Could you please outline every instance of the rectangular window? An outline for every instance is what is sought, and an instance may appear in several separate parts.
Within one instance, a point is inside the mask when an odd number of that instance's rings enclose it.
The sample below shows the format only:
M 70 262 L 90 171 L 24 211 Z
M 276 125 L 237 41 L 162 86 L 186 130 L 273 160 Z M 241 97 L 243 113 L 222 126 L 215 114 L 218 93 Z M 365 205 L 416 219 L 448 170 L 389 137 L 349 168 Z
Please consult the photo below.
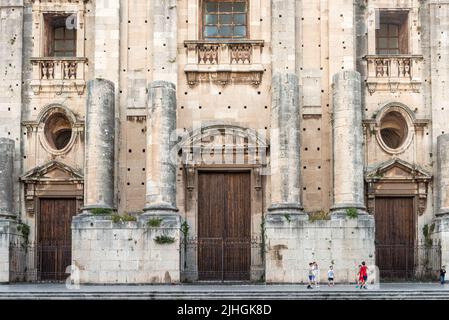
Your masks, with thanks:
M 76 57 L 76 30 L 73 25 L 72 17 L 66 14 L 62 15 L 50 14 L 44 14 L 45 26 L 45 38 L 44 55 L 50 57 Z
M 408 11 L 382 11 L 379 16 L 380 19 L 378 27 L 376 30 L 376 50 L 377 54 L 408 54 Z
M 248 31 L 247 28 L 247 21 L 248 17 L 247 13 L 248 9 L 248 1 L 238 0 L 204 0 L 203 5 L 203 23 L 202 32 L 203 38 L 207 40 L 216 39 L 242 39 L 247 38 Z

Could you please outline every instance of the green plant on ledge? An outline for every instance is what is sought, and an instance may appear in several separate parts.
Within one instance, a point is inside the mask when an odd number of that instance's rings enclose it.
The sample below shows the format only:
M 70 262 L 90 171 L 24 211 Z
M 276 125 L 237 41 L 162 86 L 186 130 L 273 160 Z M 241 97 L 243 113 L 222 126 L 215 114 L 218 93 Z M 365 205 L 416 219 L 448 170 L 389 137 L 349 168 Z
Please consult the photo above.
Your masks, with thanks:
M 109 215 L 113 214 L 113 210 L 112 209 L 104 208 L 94 208 L 90 210 L 90 213 L 94 215 Z
M 331 217 L 330 217 L 329 213 L 322 210 L 318 211 L 309 213 L 309 221 L 313 222 L 316 221 L 330 220 Z
M 346 214 L 348 218 L 353 219 L 357 218 L 358 217 L 358 213 L 356 208 L 347 208 L 346 210 Z
M 123 215 L 115 214 L 113 216 L 112 214 L 112 219 L 113 223 L 115 223 L 137 221 L 137 218 L 128 214 Z
M 165 235 L 160 235 L 156 237 L 155 236 L 154 241 L 158 244 L 171 244 L 175 242 L 175 239 L 176 238 Z
M 147 226 L 156 228 L 161 226 L 161 224 L 163 220 L 164 219 L 158 218 L 152 218 L 147 221 Z
M 289 222 L 290 223 L 291 222 L 291 218 L 290 214 L 284 214 L 284 216 L 288 223 Z

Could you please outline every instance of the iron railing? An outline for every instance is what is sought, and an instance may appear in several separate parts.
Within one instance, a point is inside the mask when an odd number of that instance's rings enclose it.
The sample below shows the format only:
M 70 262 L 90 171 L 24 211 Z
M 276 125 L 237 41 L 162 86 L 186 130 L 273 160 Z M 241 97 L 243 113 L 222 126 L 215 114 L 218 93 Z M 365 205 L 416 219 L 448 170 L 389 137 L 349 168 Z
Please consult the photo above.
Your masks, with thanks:
M 261 237 L 254 237 L 250 238 L 190 238 L 181 240 L 181 280 L 186 281 L 254 281 L 263 279 L 264 273 L 264 256 L 265 252 L 264 243 Z
M 10 247 L 10 279 L 14 282 L 60 282 L 65 280 L 69 275 L 66 271 L 71 263 L 71 244 L 61 243 L 63 244 L 12 244 Z
M 380 272 L 380 278 L 390 280 L 404 280 L 408 281 L 419 280 L 434 280 L 438 279 L 439 271 L 441 267 L 441 245 L 434 245 L 424 244 L 422 245 L 376 245 L 376 264 L 379 268 Z

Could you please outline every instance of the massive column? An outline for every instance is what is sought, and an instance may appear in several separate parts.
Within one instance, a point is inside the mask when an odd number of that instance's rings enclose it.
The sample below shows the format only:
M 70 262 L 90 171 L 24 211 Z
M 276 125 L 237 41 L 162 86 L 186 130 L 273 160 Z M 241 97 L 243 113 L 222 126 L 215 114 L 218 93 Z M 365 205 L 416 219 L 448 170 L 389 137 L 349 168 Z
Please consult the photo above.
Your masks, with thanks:
M 14 202 L 13 191 L 14 187 L 13 178 L 13 156 L 15 148 L 14 140 L 6 138 L 0 138 L 0 218 L 7 218 L 14 217 Z
M 103 208 L 112 209 L 114 205 L 114 156 L 115 150 L 114 146 L 115 126 L 115 93 L 114 84 L 108 80 L 100 79 L 96 79 L 88 81 L 87 88 L 86 119 L 85 134 L 85 174 L 84 197 L 84 209 Z
M 434 231 L 434 236 L 441 245 L 441 264 L 447 266 L 449 263 L 449 134 L 439 135 L 437 139 L 437 160 L 435 180 L 436 197 L 435 212 L 436 217 L 434 221 L 435 226 Z
M 173 141 L 171 136 L 176 130 L 177 121 L 176 104 L 177 63 L 172 63 L 177 58 L 177 11 L 176 0 L 161 0 L 152 2 L 153 22 L 153 63 L 155 67 L 153 71 L 153 82 L 148 85 L 147 120 L 147 163 L 146 172 L 147 176 L 146 193 L 146 202 L 144 210 L 146 214 L 172 214 L 177 212 L 176 203 L 176 157 L 171 157 L 175 145 L 177 141 Z
M 449 215 L 449 134 L 440 135 L 437 139 L 437 163 L 436 186 L 437 199 L 436 208 L 436 215 Z
M 296 67 L 296 0 L 272 0 L 271 5 L 271 14 L 272 24 L 271 37 L 272 59 L 272 95 L 271 118 L 270 147 L 271 181 L 271 203 L 267 213 L 273 218 L 277 215 L 302 214 L 300 182 L 300 142 L 299 138 L 300 106 L 299 82 L 298 77 L 295 73 Z
M 270 147 L 271 175 L 271 206 L 268 208 L 269 214 L 302 214 L 300 183 L 300 139 L 299 132 L 300 114 L 299 89 L 298 78 L 295 74 L 287 73 L 276 73 L 272 79 L 272 97 L 271 120 Z
M 173 150 L 177 142 L 170 136 L 176 131 L 176 90 L 175 85 L 170 82 L 164 81 L 153 81 L 148 88 L 149 96 L 147 110 L 147 151 L 146 172 L 147 176 L 146 193 L 146 205 L 144 210 L 148 213 L 159 214 L 169 214 L 177 212 L 176 203 L 176 157 L 172 157 Z
M 333 205 L 332 210 L 334 215 L 345 214 L 347 209 L 352 208 L 358 209 L 359 213 L 366 213 L 364 202 L 364 180 L 363 139 L 361 100 L 361 85 L 360 74 L 355 71 L 342 71 L 334 75 L 333 80 Z
M 449 192 L 447 189 L 449 186 L 449 160 L 448 156 L 449 138 L 447 132 L 449 132 L 449 126 L 447 120 L 449 116 L 449 108 L 446 107 L 449 100 L 449 65 L 447 62 L 449 58 L 449 42 L 447 41 L 449 33 L 449 4 L 447 1 L 429 0 L 430 42 L 430 53 L 429 57 L 430 69 L 430 78 L 432 121 L 432 132 L 434 139 L 438 137 L 433 144 L 433 153 L 437 155 L 437 164 L 434 168 L 434 186 L 435 194 L 434 198 L 435 204 L 434 235 L 435 239 L 441 243 L 441 263 L 447 267 L 449 263 Z

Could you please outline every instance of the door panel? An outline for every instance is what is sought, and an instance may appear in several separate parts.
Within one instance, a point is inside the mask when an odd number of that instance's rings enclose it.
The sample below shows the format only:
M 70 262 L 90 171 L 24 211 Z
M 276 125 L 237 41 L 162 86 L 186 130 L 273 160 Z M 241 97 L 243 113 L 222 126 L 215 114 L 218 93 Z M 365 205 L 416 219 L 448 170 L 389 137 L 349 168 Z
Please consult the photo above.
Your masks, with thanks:
M 67 266 L 71 265 L 71 224 L 72 218 L 76 213 L 76 199 L 40 199 L 40 207 L 38 225 L 38 244 L 37 248 L 38 262 L 38 269 L 41 280 L 47 281 L 51 280 L 56 281 L 64 280 L 67 276 L 65 272 Z
M 416 224 L 414 208 L 414 198 L 410 197 L 380 197 L 376 199 L 375 209 L 376 235 L 376 259 L 382 278 L 406 278 L 412 276 L 414 270 L 415 256 L 415 230 Z
M 223 173 L 199 172 L 198 179 L 198 268 L 200 280 L 250 280 L 251 251 L 250 176 L 249 172 Z

